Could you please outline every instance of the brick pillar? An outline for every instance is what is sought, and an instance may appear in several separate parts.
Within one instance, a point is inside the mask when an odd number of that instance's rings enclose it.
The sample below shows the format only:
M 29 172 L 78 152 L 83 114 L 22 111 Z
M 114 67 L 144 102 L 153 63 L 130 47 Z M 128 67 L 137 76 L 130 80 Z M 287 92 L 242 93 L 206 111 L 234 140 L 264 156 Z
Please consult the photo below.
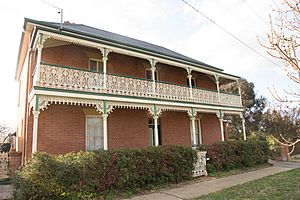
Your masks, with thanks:
M 21 152 L 17 152 L 13 149 L 12 148 L 8 155 L 8 172 L 9 176 L 15 175 L 13 174 L 15 173 L 17 169 L 18 170 L 21 165 L 22 161 L 22 154 Z

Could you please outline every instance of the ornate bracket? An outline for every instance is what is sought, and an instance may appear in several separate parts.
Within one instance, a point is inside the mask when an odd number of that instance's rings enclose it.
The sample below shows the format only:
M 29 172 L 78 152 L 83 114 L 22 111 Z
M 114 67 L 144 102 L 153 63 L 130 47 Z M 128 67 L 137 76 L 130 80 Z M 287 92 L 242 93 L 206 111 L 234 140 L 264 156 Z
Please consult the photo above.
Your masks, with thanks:
M 102 53 L 103 59 L 102 59 L 104 63 L 105 60 L 106 62 L 108 58 L 107 58 L 110 52 L 111 52 L 113 51 L 104 47 L 97 47 L 100 51 Z
M 191 109 L 187 111 L 188 115 L 191 119 L 195 119 L 198 113 L 197 112 L 197 111 L 192 108 Z
M 151 69 L 155 69 L 157 67 L 155 67 L 158 62 L 158 61 L 152 58 L 150 58 L 146 59 L 150 62 L 151 68 Z
M 192 70 L 190 68 L 186 68 L 187 73 L 188 75 L 187 76 L 188 78 L 193 76 L 191 74 L 192 72 Z
M 96 105 L 95 106 L 96 110 L 100 113 L 104 115 L 108 115 L 109 114 L 113 111 L 114 107 L 104 100 L 105 101 L 103 101 L 100 103 Z
M 162 109 L 158 107 L 154 104 L 153 107 L 149 107 L 148 110 L 151 116 L 153 116 L 155 118 L 156 117 L 157 118 L 161 115 L 163 110 Z

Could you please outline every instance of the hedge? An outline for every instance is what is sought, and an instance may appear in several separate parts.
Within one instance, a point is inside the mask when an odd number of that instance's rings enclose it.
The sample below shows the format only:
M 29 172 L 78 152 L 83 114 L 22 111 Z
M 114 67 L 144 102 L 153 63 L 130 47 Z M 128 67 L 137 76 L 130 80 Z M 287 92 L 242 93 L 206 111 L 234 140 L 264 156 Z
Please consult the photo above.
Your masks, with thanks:
M 213 144 L 207 145 L 201 145 L 198 150 L 203 150 L 207 151 L 206 157 L 210 158 L 207 162 L 207 171 L 210 172 L 223 171 L 227 171 L 233 169 L 243 168 L 248 167 L 252 167 L 258 165 L 267 163 L 269 155 L 269 150 L 267 142 L 263 141 L 253 140 L 249 140 L 245 141 L 234 141 L 218 142 Z
M 190 178 L 194 163 L 196 160 L 196 152 L 190 148 L 177 146 L 162 146 L 158 147 L 150 147 L 139 149 L 129 149 L 110 151 L 100 151 L 71 153 L 63 155 L 51 155 L 44 153 L 36 153 L 23 169 L 17 173 L 14 182 L 16 190 L 14 194 L 14 199 L 92 199 L 104 197 L 112 192 L 125 192 L 130 191 L 134 192 L 142 189 L 146 189 L 155 186 L 170 183 L 176 183 Z

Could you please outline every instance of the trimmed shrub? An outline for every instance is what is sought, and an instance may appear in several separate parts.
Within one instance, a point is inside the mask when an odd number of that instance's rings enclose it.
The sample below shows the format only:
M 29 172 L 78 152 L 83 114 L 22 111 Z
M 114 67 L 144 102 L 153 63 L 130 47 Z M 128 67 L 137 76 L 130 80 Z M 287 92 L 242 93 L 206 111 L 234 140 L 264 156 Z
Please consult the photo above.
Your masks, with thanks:
M 115 192 L 135 192 L 141 189 L 146 189 L 155 186 L 170 183 L 176 183 L 190 178 L 196 159 L 196 151 L 188 147 L 172 146 L 161 146 L 159 147 L 151 147 L 139 149 L 128 149 L 109 151 L 100 151 L 71 153 L 63 155 L 51 155 L 44 153 L 36 153 L 26 166 L 19 172 L 16 175 L 14 182 L 16 190 L 14 197 L 16 199 L 94 199 Z
M 207 155 L 206 155 L 209 159 L 207 163 L 207 171 L 210 172 L 223 171 L 227 171 L 231 169 L 243 168 L 248 167 L 253 167 L 253 166 L 267 163 L 269 154 L 269 150 L 267 142 L 263 141 L 253 140 L 248 140 L 246 141 L 234 141 L 218 142 L 213 144 L 207 145 L 201 145 L 198 149 L 207 151 Z

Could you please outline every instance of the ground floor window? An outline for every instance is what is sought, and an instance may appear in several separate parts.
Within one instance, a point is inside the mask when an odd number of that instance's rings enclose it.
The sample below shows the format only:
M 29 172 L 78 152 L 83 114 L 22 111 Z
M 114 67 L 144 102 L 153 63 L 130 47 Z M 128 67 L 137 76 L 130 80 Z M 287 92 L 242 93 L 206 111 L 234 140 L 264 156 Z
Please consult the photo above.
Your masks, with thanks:
M 202 144 L 201 128 L 200 120 L 198 119 L 196 119 L 195 122 L 195 127 L 196 139 L 195 144 L 193 140 L 192 125 L 192 121 L 190 124 L 191 136 L 192 140 L 192 144 L 194 144 L 198 145 Z
M 94 150 L 103 149 L 103 124 L 102 119 L 101 117 L 96 115 L 97 116 L 86 116 L 86 150 Z
M 150 120 L 149 118 L 148 124 L 149 130 L 149 134 L 150 146 L 154 146 L 155 145 L 154 130 L 155 129 L 154 120 L 152 117 Z M 160 120 L 158 120 L 158 137 L 159 145 L 161 145 L 161 137 L 160 124 Z

